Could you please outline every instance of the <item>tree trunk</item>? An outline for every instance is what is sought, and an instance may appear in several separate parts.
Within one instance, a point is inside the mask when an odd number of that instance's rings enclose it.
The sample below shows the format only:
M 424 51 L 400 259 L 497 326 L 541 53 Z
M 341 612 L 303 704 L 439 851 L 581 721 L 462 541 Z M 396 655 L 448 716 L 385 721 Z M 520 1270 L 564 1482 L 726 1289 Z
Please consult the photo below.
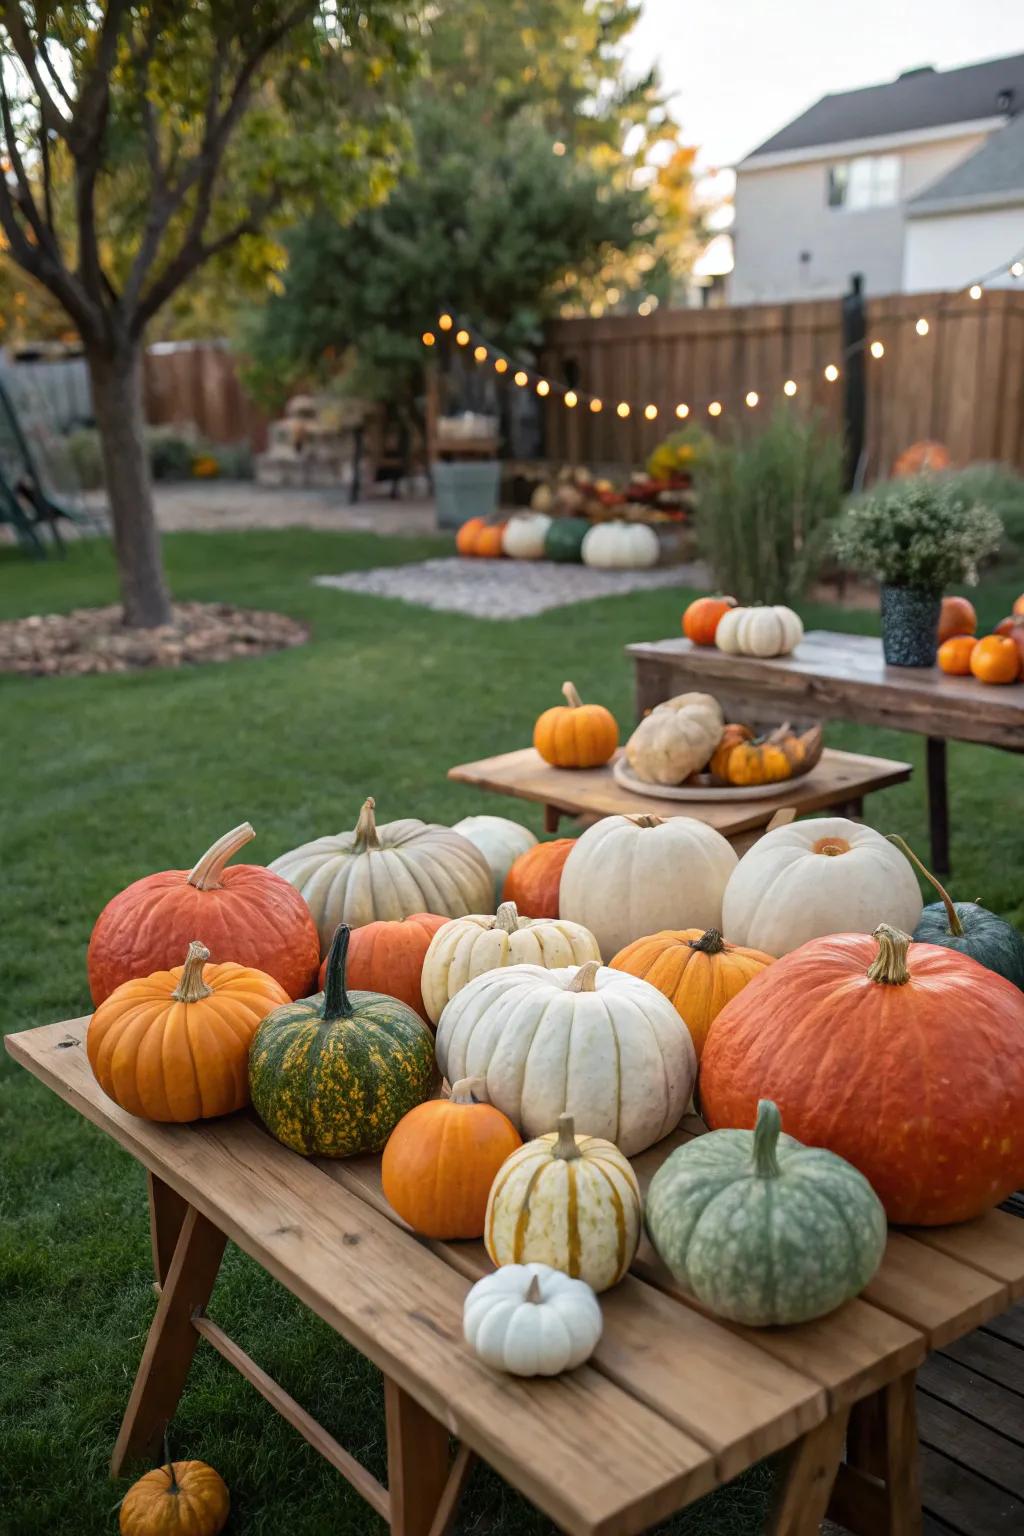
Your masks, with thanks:
M 149 628 L 171 622 L 171 605 L 165 580 L 159 535 L 156 526 L 144 430 L 142 391 L 142 346 L 127 344 L 110 348 L 90 347 L 87 351 L 93 406 L 100 437 L 107 492 L 110 506 L 125 624 L 129 627 Z

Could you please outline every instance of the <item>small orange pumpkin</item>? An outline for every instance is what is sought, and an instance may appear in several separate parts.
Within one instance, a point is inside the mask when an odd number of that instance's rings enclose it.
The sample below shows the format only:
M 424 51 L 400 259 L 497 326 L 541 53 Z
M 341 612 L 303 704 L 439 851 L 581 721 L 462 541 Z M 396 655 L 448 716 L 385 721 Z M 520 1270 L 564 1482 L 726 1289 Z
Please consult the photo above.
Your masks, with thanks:
M 718 624 L 724 613 L 736 605 L 736 599 L 730 596 L 702 597 L 691 602 L 683 614 L 682 627 L 684 635 L 695 644 L 710 646 L 715 645 L 715 634 Z
M 456 536 L 456 548 L 460 555 L 493 558 L 501 555 L 505 522 L 493 523 L 482 517 L 469 519 L 461 525 Z
M 951 467 L 950 456 L 945 446 L 937 441 L 922 440 L 912 444 L 898 456 L 894 463 L 892 472 L 894 478 L 902 478 L 922 473 L 943 471 Z
M 951 675 L 966 676 L 971 674 L 971 657 L 978 642 L 974 636 L 965 634 L 948 637 L 939 647 L 937 653 L 937 662 L 943 672 Z
M 689 1029 L 699 1060 L 711 1025 L 720 1010 L 769 964 L 775 958 L 759 950 L 733 945 L 724 940 L 718 929 L 665 930 L 637 940 L 624 948 L 609 962 L 611 967 L 644 979 L 656 987 L 672 1003 Z
M 767 736 L 756 738 L 746 726 L 726 726 L 721 742 L 712 757 L 710 766 L 713 773 L 726 783 L 739 787 L 747 787 L 784 781 L 808 773 L 819 761 L 823 746 L 822 726 L 814 726 L 802 734 L 794 733 L 788 721 Z
M 942 599 L 938 631 L 938 640 L 940 644 L 955 636 L 975 636 L 977 628 L 977 615 L 974 607 L 968 599 L 960 596 L 949 596 Z
M 574 838 L 564 838 L 539 843 L 518 856 L 511 866 L 503 887 L 502 902 L 514 902 L 521 916 L 535 918 L 557 918 L 559 914 L 559 891 L 562 872 L 566 861 L 576 842 Z
M 1013 639 L 1004 635 L 989 635 L 977 641 L 972 651 L 970 659 L 970 669 L 973 675 L 981 681 L 990 684 L 1008 684 L 1017 681 L 1021 667 L 1020 653 Z
M 218 1536 L 226 1524 L 230 1506 L 228 1489 L 219 1474 L 210 1466 L 200 1461 L 172 1461 L 168 1459 L 164 1465 L 147 1473 L 129 1488 L 120 1506 L 119 1529 L 121 1536 Z
M 482 1078 L 460 1080 L 452 1086 L 449 1099 L 432 1099 L 413 1108 L 397 1124 L 384 1149 L 381 1166 L 382 1190 L 394 1210 L 417 1232 L 428 1237 L 445 1240 L 476 1239 L 483 1235 L 488 1196 L 499 1167 L 523 1142 L 509 1118 L 486 1101 Z
M 587 768 L 602 765 L 612 757 L 618 745 L 618 727 L 614 717 L 604 706 L 592 704 L 584 705 L 574 685 L 567 681 L 561 688 L 567 704 L 550 708 L 542 713 L 535 723 L 533 742 L 535 749 L 550 765 L 566 768 Z
M 430 913 L 417 913 L 400 920 L 372 922 L 351 931 L 347 957 L 346 981 L 351 989 L 382 993 L 404 1002 L 429 1023 L 427 1010 L 422 997 L 420 980 L 424 958 L 433 936 L 450 919 Z M 319 986 L 322 991 L 325 986 L 328 961 L 326 957 L 320 967 Z

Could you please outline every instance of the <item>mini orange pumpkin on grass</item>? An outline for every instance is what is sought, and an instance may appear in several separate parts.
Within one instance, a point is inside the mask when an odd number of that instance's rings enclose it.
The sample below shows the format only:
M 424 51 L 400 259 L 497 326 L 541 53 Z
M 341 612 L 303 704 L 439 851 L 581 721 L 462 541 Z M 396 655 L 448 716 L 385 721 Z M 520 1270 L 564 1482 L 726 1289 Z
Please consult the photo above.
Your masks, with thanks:
M 1014 639 L 1004 635 L 989 635 L 977 641 L 970 655 L 970 669 L 973 675 L 981 681 L 990 684 L 1007 684 L 1016 682 L 1021 670 L 1021 656 Z
M 618 952 L 609 963 L 612 968 L 632 974 L 654 985 L 674 1005 L 690 1033 L 699 1059 L 712 1023 L 722 1008 L 775 959 L 762 951 L 728 943 L 717 929 L 696 929 L 666 930 L 638 939 Z
M 495 558 L 502 555 L 505 522 L 490 523 L 487 519 L 479 517 L 470 519 L 461 525 L 456 536 L 456 546 L 458 553 L 465 556 Z
M 535 723 L 533 742 L 535 749 L 552 766 L 567 768 L 588 768 L 604 764 L 613 756 L 619 741 L 618 727 L 613 714 L 602 705 L 584 704 L 573 684 L 567 680 L 561 688 L 567 704 L 550 708 L 542 713 Z
M 121 1503 L 119 1515 L 119 1536 L 219 1536 L 227 1521 L 230 1505 L 228 1489 L 219 1474 L 210 1466 L 200 1461 L 171 1461 L 165 1445 L 165 1464 L 142 1476 L 128 1491 Z

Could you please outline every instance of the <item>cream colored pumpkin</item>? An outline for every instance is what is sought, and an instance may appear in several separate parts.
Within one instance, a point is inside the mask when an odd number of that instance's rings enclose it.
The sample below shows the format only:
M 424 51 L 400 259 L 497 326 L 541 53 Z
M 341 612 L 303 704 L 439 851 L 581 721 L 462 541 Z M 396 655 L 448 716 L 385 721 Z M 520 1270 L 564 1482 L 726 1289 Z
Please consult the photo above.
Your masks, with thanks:
M 509 519 L 504 528 L 502 538 L 502 547 L 504 555 L 517 559 L 539 559 L 543 558 L 545 539 L 552 520 L 546 512 L 538 511 L 516 514 Z
M 556 1375 L 581 1365 L 592 1353 L 602 1334 L 602 1313 L 592 1287 L 546 1264 L 531 1263 L 522 1265 L 506 1264 L 477 1281 L 466 1295 L 463 1314 L 464 1337 L 468 1346 L 490 1367 L 520 1376 Z
M 453 825 L 452 830 L 465 837 L 481 851 L 489 864 L 494 881 L 494 907 L 500 902 L 504 883 L 513 862 L 522 853 L 536 845 L 538 839 L 529 829 L 510 819 L 486 814 L 468 817 Z
M 519 965 L 487 972 L 469 983 L 445 1007 L 437 1027 L 436 1052 L 440 1070 L 451 1082 L 467 1076 L 484 1078 L 488 1100 L 510 1118 L 525 1136 L 537 1136 L 553 1126 L 561 1113 L 572 1113 L 581 1131 L 614 1141 L 627 1156 L 640 1152 L 674 1129 L 688 1105 L 696 1071 L 696 1054 L 688 1031 L 671 1003 L 649 983 L 590 961 L 577 968 L 546 970 L 536 965 Z
M 501 1166 L 492 1185 L 485 1220 L 485 1246 L 495 1265 L 545 1263 L 601 1292 L 620 1281 L 627 1271 L 638 1246 L 642 1216 L 641 1196 L 635 1174 L 623 1153 L 608 1140 L 574 1133 L 574 1118 L 566 1113 L 558 1118 L 557 1129 L 517 1149 Z
M 924 907 L 915 874 L 903 854 L 875 829 L 841 817 L 799 821 L 764 834 L 738 862 L 724 893 L 722 928 L 734 943 L 782 956 L 812 939 L 834 933 L 853 932 L 871 933 L 881 922 L 907 933 L 914 933 Z
M 636 728 L 626 745 L 625 754 L 628 762 L 636 776 L 648 782 L 670 785 L 681 784 L 691 773 L 701 771 L 709 761 L 720 741 L 724 724 L 723 712 L 716 699 L 707 694 L 692 692 L 677 696 L 657 706 Z
M 715 928 L 729 933 L 732 942 L 746 943 L 722 922 L 722 898 L 738 859 L 734 849 L 720 833 L 700 821 L 687 817 L 660 818 L 647 815 L 637 817 L 607 816 L 581 834 L 571 851 L 562 872 L 559 890 L 559 915 L 592 931 L 603 956 L 612 956 L 634 940 L 670 928 Z
M 584 927 L 559 919 L 519 917 L 514 901 L 501 904 L 495 916 L 472 915 L 449 922 L 435 934 L 424 959 L 421 980 L 422 993 L 430 1021 L 436 1024 L 446 1004 L 469 982 L 488 971 L 518 964 L 532 964 L 548 969 L 579 965 L 589 960 L 601 960 L 596 940 Z
M 339 922 L 355 928 L 377 920 L 400 920 L 415 913 L 428 912 L 451 918 L 486 909 L 493 902 L 493 877 L 486 858 L 474 844 L 450 828 L 407 818 L 376 826 L 373 798 L 366 799 L 353 831 L 310 841 L 275 860 L 269 868 L 295 886 L 305 899 L 319 930 L 322 956 L 328 950 Z
M 593 526 L 583 539 L 581 555 L 584 564 L 593 568 L 618 569 L 646 568 L 657 565 L 660 557 L 660 544 L 655 530 L 644 524 L 632 524 L 621 520 Z
M 722 615 L 715 632 L 715 643 L 718 648 L 729 654 L 767 658 L 790 654 L 803 638 L 804 628 L 799 616 L 788 606 L 734 607 Z

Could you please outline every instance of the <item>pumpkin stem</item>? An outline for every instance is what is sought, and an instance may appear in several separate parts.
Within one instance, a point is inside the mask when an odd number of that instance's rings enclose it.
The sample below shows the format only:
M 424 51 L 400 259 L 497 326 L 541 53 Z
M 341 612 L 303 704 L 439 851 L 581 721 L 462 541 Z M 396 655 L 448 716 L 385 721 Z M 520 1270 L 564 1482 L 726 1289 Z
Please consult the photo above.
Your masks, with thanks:
M 171 1456 L 169 1445 L 169 1426 L 165 1426 L 163 1437 L 164 1462 L 169 1478 L 168 1494 L 177 1495 L 180 1491 L 176 1476 L 175 1466 Z
M 907 963 L 907 957 L 911 937 L 883 922 L 874 930 L 873 935 L 879 946 L 878 954 L 866 973 L 869 980 L 883 984 L 904 985 L 911 979 Z
M 201 890 L 206 890 L 219 888 L 224 867 L 229 860 L 244 846 L 255 837 L 255 830 L 249 822 L 245 822 L 219 837 L 196 863 L 187 878 L 187 883 Z
M 519 927 L 519 918 L 517 906 L 514 900 L 500 903 L 497 909 L 493 926 L 511 934 L 517 933 Z
M 525 1295 L 524 1300 L 531 1303 L 538 1304 L 542 1301 L 542 1295 L 538 1276 L 535 1274 L 531 1276 L 530 1283 Z
M 200 941 L 194 940 L 190 944 L 182 969 L 182 973 L 177 986 L 172 994 L 174 1000 L 188 1004 L 194 1003 L 212 995 L 213 989 L 208 986 L 203 979 L 203 967 L 210 958 L 210 952 Z
M 574 1118 L 571 1114 L 563 1113 L 558 1117 L 557 1126 L 557 1138 L 552 1151 L 553 1157 L 567 1161 L 578 1159 L 581 1155 L 575 1139 L 574 1126 Z
M 887 839 L 900 849 L 916 868 L 919 873 L 929 882 L 939 895 L 946 910 L 949 935 L 956 937 L 963 937 L 964 929 L 951 897 L 935 876 L 927 868 L 901 836 L 897 834 L 888 834 Z
M 582 700 L 577 690 L 571 681 L 565 681 L 562 686 L 562 692 L 567 704 L 571 708 L 578 708 L 582 706 Z
M 361 808 L 354 832 L 355 843 L 358 850 L 376 849 L 381 846 L 377 832 L 374 812 L 375 808 L 375 801 L 373 797 L 367 797 Z
M 710 955 L 722 954 L 726 946 L 722 933 L 718 929 L 710 928 L 704 932 L 698 940 L 687 941 L 688 946 L 693 950 Z
M 320 1013 L 322 1020 L 329 1023 L 341 1018 L 351 1017 L 354 1011 L 347 994 L 345 973 L 350 932 L 349 927 L 343 923 L 338 926 L 333 938 L 326 965 L 324 1000 Z
M 449 1101 L 453 1103 L 474 1105 L 488 1102 L 485 1083 L 483 1078 L 478 1076 L 464 1078 L 456 1081 L 451 1087 L 449 1093 Z
M 780 1113 L 775 1103 L 767 1098 L 758 1101 L 757 1115 L 753 1135 L 753 1161 L 757 1177 L 770 1178 L 779 1177 L 780 1171 L 777 1155 L 777 1145 L 781 1127 Z
M 639 828 L 644 829 L 660 826 L 663 822 L 663 818 L 652 814 L 643 814 L 638 816 L 625 818 Z
M 600 962 L 591 960 L 585 962 L 579 966 L 567 990 L 574 993 L 591 992 L 596 991 L 595 980 L 597 972 L 600 968 Z

